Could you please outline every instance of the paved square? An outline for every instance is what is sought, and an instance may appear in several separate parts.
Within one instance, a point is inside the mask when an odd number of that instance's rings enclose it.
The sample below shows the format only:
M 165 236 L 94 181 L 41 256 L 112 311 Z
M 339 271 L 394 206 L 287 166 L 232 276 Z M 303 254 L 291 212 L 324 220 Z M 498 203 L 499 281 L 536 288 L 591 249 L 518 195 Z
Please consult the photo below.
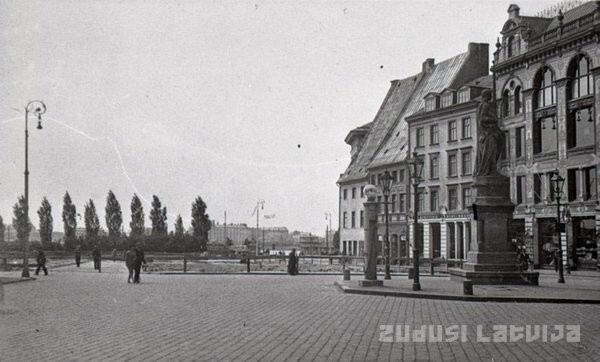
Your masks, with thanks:
M 36 281 L 4 285 L 5 303 L 0 309 L 0 361 L 63 360 L 370 360 L 428 359 L 437 360 L 596 360 L 600 354 L 600 306 L 564 304 L 524 304 L 442 301 L 342 294 L 333 284 L 340 276 L 180 275 L 142 275 L 142 285 L 126 284 L 127 275 L 122 263 L 105 262 L 101 273 L 94 272 L 91 263 L 82 264 L 82 268 L 66 267 L 51 270 L 48 277 L 40 276 Z M 581 343 L 554 342 L 478 343 L 474 335 L 466 342 L 420 343 L 380 342 L 380 325 L 409 325 L 436 324 L 444 325 L 465 324 L 471 327 L 480 324 L 490 331 L 493 324 L 581 324 Z

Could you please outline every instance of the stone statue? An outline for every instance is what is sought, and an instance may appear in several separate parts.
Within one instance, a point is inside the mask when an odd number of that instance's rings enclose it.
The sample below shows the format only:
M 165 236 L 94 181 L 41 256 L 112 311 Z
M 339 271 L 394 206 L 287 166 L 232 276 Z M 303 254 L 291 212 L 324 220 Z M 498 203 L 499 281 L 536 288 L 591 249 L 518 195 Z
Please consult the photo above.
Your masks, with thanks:
M 477 113 L 478 130 L 477 131 L 479 136 L 477 144 L 477 151 L 473 176 L 493 176 L 500 175 L 497 169 L 497 166 L 501 156 L 501 151 L 504 146 L 504 135 L 498 125 L 498 119 L 495 104 L 491 100 L 492 95 L 490 90 L 484 90 L 482 93 L 482 100 L 478 106 Z

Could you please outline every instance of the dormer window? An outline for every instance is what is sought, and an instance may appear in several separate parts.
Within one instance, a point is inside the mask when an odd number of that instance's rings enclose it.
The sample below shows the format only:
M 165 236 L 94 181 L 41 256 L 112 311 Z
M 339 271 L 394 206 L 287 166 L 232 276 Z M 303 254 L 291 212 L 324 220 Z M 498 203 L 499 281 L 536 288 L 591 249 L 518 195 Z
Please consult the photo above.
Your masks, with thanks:
M 464 103 L 468 101 L 469 101 L 469 88 L 462 90 L 459 93 L 458 91 L 458 96 L 457 103 Z
M 441 98 L 441 106 L 443 107 L 447 107 L 452 105 L 453 103 L 453 94 L 452 92 L 444 94 Z
M 436 109 L 437 107 L 436 97 L 429 97 L 431 98 L 427 98 L 425 102 L 425 110 L 428 111 L 432 111 Z

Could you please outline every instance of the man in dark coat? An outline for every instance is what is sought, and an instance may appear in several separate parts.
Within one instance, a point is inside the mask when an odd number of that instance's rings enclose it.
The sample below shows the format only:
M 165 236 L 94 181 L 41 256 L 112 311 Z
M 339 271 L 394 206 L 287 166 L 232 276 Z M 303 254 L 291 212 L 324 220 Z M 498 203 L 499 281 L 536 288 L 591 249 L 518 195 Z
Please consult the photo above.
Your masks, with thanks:
M 37 254 L 36 260 L 37 262 L 37 268 L 35 272 L 35 275 L 38 275 L 41 268 L 44 272 L 44 275 L 48 275 L 48 273 L 47 269 L 45 265 L 46 261 L 46 258 L 44 253 L 43 250 L 39 250 Z
M 132 279 L 135 281 L 134 276 L 134 271 L 136 267 L 137 261 L 137 255 L 135 246 L 132 245 L 130 249 L 131 250 L 126 251 L 125 258 L 126 265 L 128 269 L 129 274 L 128 279 L 128 283 L 131 283 Z
M 291 275 L 296 275 L 298 272 L 298 260 L 297 258 L 295 249 L 292 249 L 292 250 L 289 255 L 288 266 L 288 273 Z
M 94 268 L 96 271 L 97 269 L 100 274 L 101 270 L 101 252 L 99 246 L 100 245 L 95 245 L 95 246 L 92 252 L 92 255 L 94 263 Z
M 135 271 L 134 279 L 133 283 L 140 283 L 140 272 L 142 264 L 146 264 L 146 263 L 143 250 L 141 246 L 142 245 L 138 245 L 135 250 L 136 250 Z
M 75 258 L 76 266 L 79 267 L 80 267 L 81 257 L 81 250 L 80 246 L 77 246 L 75 250 Z

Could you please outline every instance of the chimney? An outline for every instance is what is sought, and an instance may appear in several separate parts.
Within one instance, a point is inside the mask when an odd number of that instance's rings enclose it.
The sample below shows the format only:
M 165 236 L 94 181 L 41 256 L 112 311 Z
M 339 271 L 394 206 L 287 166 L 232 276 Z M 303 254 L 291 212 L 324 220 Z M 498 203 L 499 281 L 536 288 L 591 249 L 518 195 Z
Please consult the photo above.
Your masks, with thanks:
M 433 69 L 435 64 L 435 60 L 433 58 L 429 58 L 425 60 L 422 65 L 422 72 L 425 73 L 430 73 Z
M 508 9 L 507 11 L 509 15 L 509 19 L 514 19 L 519 17 L 519 13 L 520 9 L 518 5 L 514 4 L 511 4 Z

